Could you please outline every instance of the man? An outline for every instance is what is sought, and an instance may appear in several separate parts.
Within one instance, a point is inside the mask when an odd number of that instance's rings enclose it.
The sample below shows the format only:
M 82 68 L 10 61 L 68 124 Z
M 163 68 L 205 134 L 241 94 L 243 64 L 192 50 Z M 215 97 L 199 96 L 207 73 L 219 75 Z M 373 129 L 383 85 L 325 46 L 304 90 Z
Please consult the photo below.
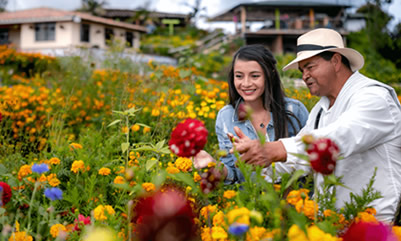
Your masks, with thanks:
M 290 153 L 305 153 L 301 137 L 306 134 L 311 134 L 317 138 L 324 137 L 332 139 L 340 147 L 340 154 L 343 158 L 337 162 L 335 175 L 343 177 L 343 182 L 349 189 L 338 186 L 336 207 L 339 208 L 349 201 L 349 192 L 360 194 L 362 189 L 366 187 L 377 166 L 377 173 L 374 188 L 382 193 L 383 198 L 377 200 L 370 204 L 376 209 L 378 219 L 384 221 L 392 221 L 401 195 L 401 107 L 396 94 L 392 88 L 375 80 L 370 79 L 358 72 L 365 62 L 362 55 L 354 49 L 344 48 L 343 40 L 340 34 L 330 29 L 315 29 L 299 37 L 297 41 L 297 57 L 282 70 L 298 68 L 302 73 L 302 77 L 312 95 L 321 96 L 320 101 L 315 105 L 310 114 L 306 125 L 297 136 L 266 143 L 262 146 L 258 140 L 249 140 L 237 127 L 235 130 L 238 137 L 234 142 L 234 146 L 241 155 L 241 159 L 247 163 L 267 167 L 273 162 L 277 162 L 275 166 L 278 173 L 291 172 L 297 169 L 311 170 L 307 164 Z M 315 183 L 320 186 L 323 179 L 321 175 L 316 175 Z

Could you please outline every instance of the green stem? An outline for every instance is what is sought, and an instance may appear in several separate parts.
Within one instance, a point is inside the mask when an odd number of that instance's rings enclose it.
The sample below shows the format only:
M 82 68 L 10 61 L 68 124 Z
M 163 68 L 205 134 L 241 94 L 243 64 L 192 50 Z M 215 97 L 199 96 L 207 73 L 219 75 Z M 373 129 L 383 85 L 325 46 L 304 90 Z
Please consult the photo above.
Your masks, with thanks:
M 30 230 L 31 222 L 31 215 L 33 203 L 35 194 L 36 194 L 37 188 L 39 186 L 39 182 L 37 181 L 36 180 L 35 184 L 31 199 L 30 201 L 28 215 L 27 214 L 28 218 L 28 226 L 27 224 L 28 230 Z

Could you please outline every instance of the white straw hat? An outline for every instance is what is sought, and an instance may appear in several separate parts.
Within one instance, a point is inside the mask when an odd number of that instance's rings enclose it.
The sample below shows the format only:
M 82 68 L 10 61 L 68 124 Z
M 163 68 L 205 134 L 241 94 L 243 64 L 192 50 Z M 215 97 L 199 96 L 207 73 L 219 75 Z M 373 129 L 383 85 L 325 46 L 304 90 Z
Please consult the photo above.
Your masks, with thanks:
M 356 71 L 362 68 L 364 64 L 364 59 L 362 55 L 357 51 L 353 49 L 344 47 L 344 43 L 342 38 L 340 34 L 336 31 L 331 29 L 323 28 L 319 28 L 308 32 L 300 36 L 297 40 L 297 57 L 283 68 L 284 71 L 291 69 L 298 69 L 298 62 L 314 56 L 322 52 L 327 51 L 335 52 L 339 53 L 348 59 L 352 71 Z

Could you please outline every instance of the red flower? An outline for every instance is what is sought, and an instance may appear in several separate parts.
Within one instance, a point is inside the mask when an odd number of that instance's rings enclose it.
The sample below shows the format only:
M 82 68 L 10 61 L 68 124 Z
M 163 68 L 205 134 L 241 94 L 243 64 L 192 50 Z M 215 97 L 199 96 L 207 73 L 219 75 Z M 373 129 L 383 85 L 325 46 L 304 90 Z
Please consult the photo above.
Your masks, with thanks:
M 196 226 L 194 221 L 195 215 L 189 201 L 186 197 L 184 193 L 177 189 L 173 188 L 169 188 L 165 190 L 156 192 L 151 196 L 140 198 L 134 208 L 134 219 L 136 236 L 141 240 L 147 241 L 150 240 L 191 240 L 196 233 Z
M 243 102 L 241 102 L 238 106 L 237 113 L 239 122 L 240 121 L 244 121 L 248 119 L 250 119 L 251 113 L 252 111 L 250 107 L 248 106 Z
M 2 190 L 0 192 L 2 194 L 1 196 L 2 200 L 1 198 L 2 205 L 6 205 L 11 199 L 12 195 L 12 192 L 10 187 L 7 183 L 3 182 L 0 182 L 0 186 Z
M 217 187 L 221 180 L 222 175 L 220 171 L 216 168 L 213 167 L 208 170 L 208 171 L 201 174 L 201 178 L 202 178 L 200 182 L 200 186 L 203 193 L 207 194 L 212 191 Z
M 314 141 L 308 145 L 306 150 L 309 156 L 310 162 L 313 169 L 317 172 L 327 175 L 331 174 L 334 171 L 339 152 L 338 146 L 331 140 L 327 138 L 322 138 Z
M 358 223 L 353 223 L 342 237 L 344 241 L 398 241 L 397 237 L 393 234 L 390 227 L 382 223 L 374 223 L 360 222 L 356 222 Z
M 80 231 L 83 226 L 91 224 L 91 220 L 89 216 L 87 217 L 86 217 L 81 214 L 79 214 L 78 219 L 79 220 L 75 219 L 74 224 L 75 222 L 75 225 L 73 229 L 75 231 Z
M 0 121 L 1 121 L 3 117 L 1 113 L 0 114 Z
M 203 149 L 207 141 L 208 132 L 203 123 L 199 120 L 187 118 L 184 122 L 179 123 L 175 128 L 171 134 L 171 138 L 169 142 L 169 146 L 170 150 L 178 156 L 183 157 L 188 157 L 195 156 L 199 151 Z

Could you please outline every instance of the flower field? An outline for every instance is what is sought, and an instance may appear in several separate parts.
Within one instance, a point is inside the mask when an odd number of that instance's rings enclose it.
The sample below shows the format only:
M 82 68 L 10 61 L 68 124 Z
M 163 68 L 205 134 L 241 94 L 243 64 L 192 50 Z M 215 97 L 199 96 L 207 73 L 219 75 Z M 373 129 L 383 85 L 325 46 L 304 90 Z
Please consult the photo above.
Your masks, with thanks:
M 364 233 L 372 232 L 381 234 L 378 240 L 401 240 L 401 228 L 377 221 L 374 210 L 367 205 L 380 194 L 367 185 L 365 195 L 342 210 L 334 209 L 334 198 L 328 194 L 311 200 L 310 195 L 314 190 L 309 178 L 302 184 L 296 180 L 304 173 L 299 171 L 281 176 L 281 184 L 273 184 L 265 181 L 260 169 L 238 162 L 245 179 L 245 183 L 223 186 L 218 165 L 199 170 L 193 168 L 191 156 L 203 148 L 217 158 L 224 154 L 219 150 L 214 129 L 216 114 L 228 101 L 228 84 L 223 80 L 207 78 L 198 68 L 164 66 L 151 62 L 145 65 L 131 63 L 123 67 L 109 68 L 76 58 L 54 58 L 37 54 L 18 53 L 13 49 L 1 46 L 0 51 L 0 175 L 1 206 L 0 211 L 1 240 L 122 240 L 301 240 L 362 240 Z M 302 101 L 309 110 L 317 100 L 307 90 L 288 87 L 285 94 Z M 327 187 L 341 184 L 334 176 L 327 175 Z

